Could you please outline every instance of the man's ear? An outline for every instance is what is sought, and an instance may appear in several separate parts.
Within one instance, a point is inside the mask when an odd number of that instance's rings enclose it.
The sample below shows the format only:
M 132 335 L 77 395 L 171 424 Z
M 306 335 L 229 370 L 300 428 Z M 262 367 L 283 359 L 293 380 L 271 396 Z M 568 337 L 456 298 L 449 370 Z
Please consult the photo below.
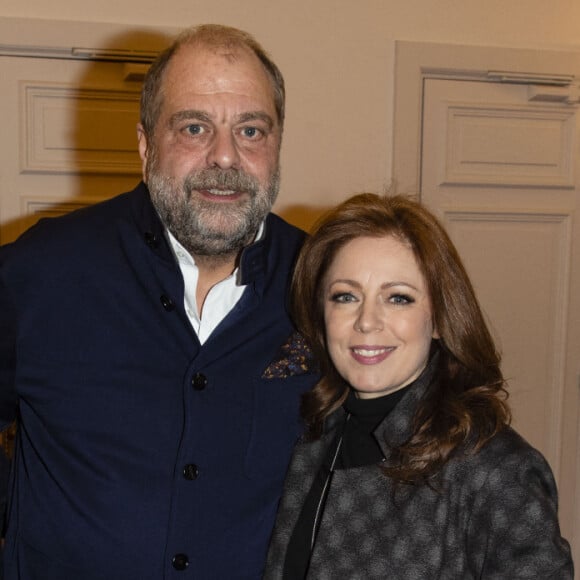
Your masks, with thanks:
M 138 149 L 142 164 L 142 177 L 145 184 L 147 180 L 146 175 L 146 170 L 148 155 L 148 140 L 142 125 L 138 123 L 137 127 Z

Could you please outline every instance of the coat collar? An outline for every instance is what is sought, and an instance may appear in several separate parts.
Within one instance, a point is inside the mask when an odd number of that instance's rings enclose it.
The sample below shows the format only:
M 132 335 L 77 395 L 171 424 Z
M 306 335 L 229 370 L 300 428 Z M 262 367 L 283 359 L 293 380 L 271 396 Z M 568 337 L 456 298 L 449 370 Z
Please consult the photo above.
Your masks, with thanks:
M 147 246 L 160 257 L 167 261 L 175 261 L 165 235 L 165 228 L 154 207 L 147 187 L 142 181 L 134 191 L 135 195 L 133 205 L 137 223 L 141 229 L 143 239 Z M 243 285 L 248 285 L 263 277 L 267 273 L 269 251 L 272 241 L 272 222 L 275 216 L 268 214 L 264 226 L 264 233 L 261 239 L 244 248 L 240 257 L 239 270 L 239 282 Z
M 376 438 L 385 458 L 390 456 L 392 448 L 399 446 L 406 441 L 412 432 L 414 416 L 421 401 L 431 386 L 438 366 L 439 354 L 438 349 L 434 349 L 431 359 L 423 372 L 410 387 L 394 409 L 389 413 L 388 418 L 382 421 L 374 432 Z M 324 427 L 324 433 L 333 432 L 343 421 L 346 415 L 345 408 L 341 407 L 326 419 Z
M 392 448 L 402 445 L 412 433 L 414 417 L 421 401 L 431 386 L 438 366 L 439 354 L 437 349 L 433 354 L 427 366 L 417 380 L 413 383 L 394 409 L 389 413 L 388 418 L 382 421 L 374 433 L 385 458 L 389 458 Z

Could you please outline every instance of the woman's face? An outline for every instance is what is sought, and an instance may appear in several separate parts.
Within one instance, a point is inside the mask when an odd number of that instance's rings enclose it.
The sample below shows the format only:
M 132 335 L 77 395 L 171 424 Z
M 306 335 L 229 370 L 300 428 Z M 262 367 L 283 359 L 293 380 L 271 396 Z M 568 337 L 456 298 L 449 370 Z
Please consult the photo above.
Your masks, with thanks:
M 418 377 L 427 364 L 431 340 L 437 337 L 432 320 L 432 312 L 426 283 L 411 249 L 395 237 L 389 236 L 380 238 L 362 237 L 350 241 L 338 251 L 324 279 L 324 312 L 327 346 L 331 358 L 340 375 L 357 391 L 360 398 L 375 398 L 400 389 Z

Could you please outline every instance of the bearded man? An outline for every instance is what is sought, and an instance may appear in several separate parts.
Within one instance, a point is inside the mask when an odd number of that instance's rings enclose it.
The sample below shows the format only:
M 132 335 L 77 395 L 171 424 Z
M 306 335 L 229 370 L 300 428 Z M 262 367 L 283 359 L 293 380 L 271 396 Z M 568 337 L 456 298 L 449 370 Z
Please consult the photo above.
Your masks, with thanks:
M 318 378 L 288 315 L 285 302 L 291 267 L 305 234 L 269 212 L 279 190 L 279 157 L 284 115 L 284 83 L 280 71 L 256 41 L 242 30 L 207 24 L 183 32 L 149 69 L 142 92 L 138 142 L 144 181 L 131 192 L 61 218 L 41 221 L 13 244 L 0 248 L 0 430 L 17 418 L 19 426 L 12 476 L 4 558 L 7 580 L 158 580 L 162 578 L 231 579 L 260 578 L 290 452 L 302 428 L 297 414 L 300 397 Z

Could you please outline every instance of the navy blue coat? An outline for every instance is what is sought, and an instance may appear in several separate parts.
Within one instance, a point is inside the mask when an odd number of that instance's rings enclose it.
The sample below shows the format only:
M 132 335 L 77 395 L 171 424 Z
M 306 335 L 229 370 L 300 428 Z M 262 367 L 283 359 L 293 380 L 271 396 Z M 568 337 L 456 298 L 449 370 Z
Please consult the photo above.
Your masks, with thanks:
M 202 347 L 183 312 L 183 278 L 170 250 L 144 184 L 133 191 L 61 218 L 42 221 L 13 244 L 0 248 L 0 429 L 19 414 L 20 421 L 4 558 L 7 579 L 77 580 L 244 579 L 260 577 L 291 450 L 302 429 L 298 413 L 299 396 L 316 381 L 287 314 L 285 303 L 289 273 L 304 234 L 272 214 L 267 217 L 265 238 L 244 251 L 240 265 L 242 282 L 248 286 L 241 300 Z

